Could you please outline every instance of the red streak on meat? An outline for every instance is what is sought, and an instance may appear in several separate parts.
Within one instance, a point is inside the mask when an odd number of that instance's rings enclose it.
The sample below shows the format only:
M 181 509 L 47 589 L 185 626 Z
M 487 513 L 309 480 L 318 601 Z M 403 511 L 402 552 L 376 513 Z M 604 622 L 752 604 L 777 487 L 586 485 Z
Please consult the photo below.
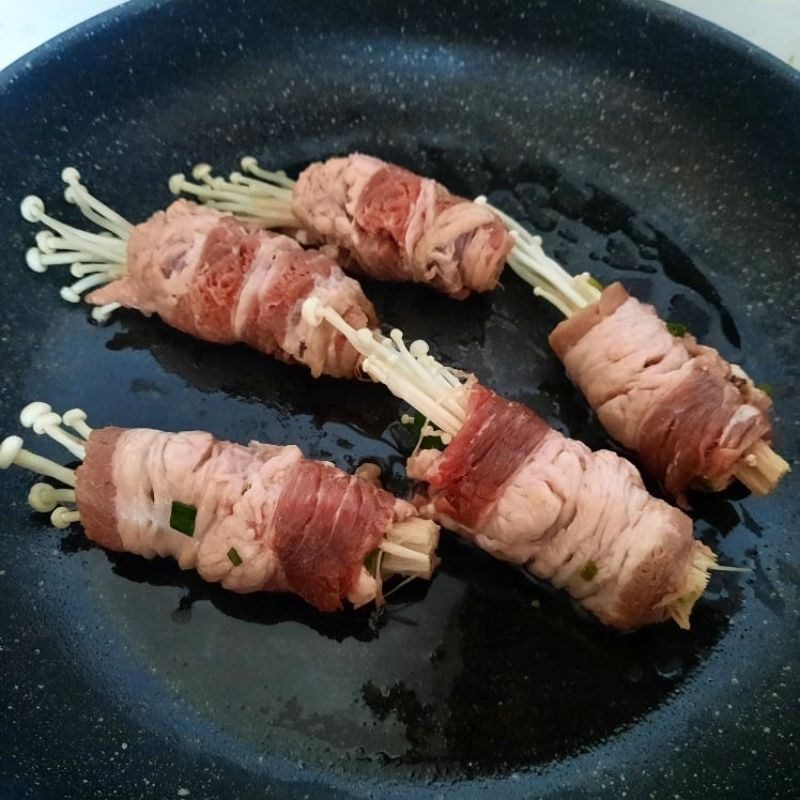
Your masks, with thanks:
M 311 165 L 300 176 L 293 192 L 293 211 L 308 231 L 347 252 L 344 261 L 347 269 L 379 280 L 423 282 L 458 299 L 463 299 L 473 292 L 487 291 L 495 287 L 513 241 L 505 227 L 488 208 L 452 194 L 442 185 L 399 167 L 368 156 L 356 154 Z
M 202 431 L 171 433 L 148 429 L 103 428 L 94 430 L 87 444 L 85 462 L 77 469 L 77 503 L 87 535 L 101 546 L 115 551 L 132 553 L 147 557 L 173 557 L 182 569 L 196 569 L 203 578 L 236 592 L 293 591 L 324 612 L 339 609 L 345 599 L 361 604 L 371 599 L 369 577 L 364 574 L 363 563 L 394 523 L 413 515 L 413 508 L 372 483 L 347 474 L 329 464 L 306 460 L 295 446 L 280 447 L 253 442 L 246 446 L 219 440 Z M 194 530 L 189 535 L 172 527 L 172 510 L 176 501 L 195 508 Z
M 410 213 L 420 191 L 421 179 L 409 171 L 394 165 L 387 165 L 374 174 L 363 189 L 355 215 L 355 220 L 365 231 L 377 235 L 390 235 L 398 245 L 403 238 Z
M 506 484 L 550 429 L 549 425 L 529 409 L 516 402 L 506 400 L 479 384 L 475 384 L 470 393 L 466 421 L 437 463 L 436 472 L 429 477 L 429 484 L 435 492 L 437 510 L 468 527 L 475 527 L 486 513 L 490 510 Z
M 331 260 L 317 251 L 287 251 L 279 254 L 276 260 L 281 259 L 279 279 L 271 286 L 267 296 L 266 306 L 275 316 L 274 328 L 277 338 L 282 341 L 289 324 L 288 314 L 298 302 L 311 294 L 317 278 L 329 276 L 335 265 Z
M 115 506 L 116 492 L 112 477 L 112 463 L 115 447 L 124 429 L 111 427 L 94 430 L 86 444 L 86 453 L 84 461 L 76 470 L 76 503 L 86 535 L 100 546 L 113 551 L 123 552 L 124 548 L 118 532 Z
M 567 591 L 606 623 L 626 630 L 670 618 L 669 601 L 685 592 L 695 550 L 691 519 L 678 509 L 649 495 L 634 465 L 610 451 L 593 452 L 580 442 L 564 437 L 527 409 L 474 384 L 470 391 L 466 423 L 443 452 L 423 449 L 408 461 L 408 475 L 429 484 L 414 497 L 420 512 L 449 527 L 495 557 L 522 566 L 533 575 Z
M 374 309 L 355 280 L 346 276 L 336 263 L 318 251 L 302 249 L 294 239 L 256 228 L 211 208 L 180 200 L 133 229 L 128 245 L 128 274 L 90 294 L 87 301 L 96 304 L 117 302 L 148 315 L 157 313 L 168 325 L 203 340 L 225 344 L 242 342 L 291 364 L 296 361 L 307 365 L 315 376 L 325 373 L 337 377 L 354 377 L 359 355 L 339 332 L 327 325 L 312 330 L 302 319 L 300 307 L 304 299 L 314 294 L 344 317 L 358 322 L 360 327 L 378 325 Z
M 225 217 L 208 233 L 194 278 L 187 291 L 180 299 L 170 322 L 173 326 L 204 340 L 223 343 L 234 343 L 236 339 L 232 323 L 232 310 L 236 305 L 242 287 L 260 242 L 260 233 L 251 229 L 232 217 Z
M 321 610 L 332 611 L 341 607 L 341 600 L 354 586 L 365 558 L 377 546 L 393 519 L 395 501 L 392 496 L 371 484 L 343 473 L 332 466 L 312 461 L 302 461 L 294 470 L 282 492 L 276 509 L 274 546 L 291 589 Z

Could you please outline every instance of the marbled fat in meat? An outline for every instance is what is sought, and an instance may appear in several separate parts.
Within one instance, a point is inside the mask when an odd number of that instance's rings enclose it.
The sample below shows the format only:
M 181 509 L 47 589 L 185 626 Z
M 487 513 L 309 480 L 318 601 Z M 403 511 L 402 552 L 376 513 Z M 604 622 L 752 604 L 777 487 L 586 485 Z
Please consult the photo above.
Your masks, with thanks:
M 343 250 L 342 260 L 347 269 L 380 280 L 422 282 L 461 300 L 471 293 L 488 291 L 496 286 L 513 241 L 506 229 L 490 209 L 452 194 L 441 184 L 370 156 L 355 154 L 311 165 L 300 175 L 293 193 L 293 211 L 305 228 L 315 235 Z
M 87 443 L 85 462 L 77 469 L 76 500 L 88 536 L 102 546 L 147 557 L 173 557 L 182 569 L 196 569 L 202 578 L 238 592 L 291 591 L 323 611 L 336 610 L 345 599 L 360 604 L 376 598 L 377 584 L 362 564 L 393 525 L 416 514 L 413 507 L 376 486 L 326 464 L 306 460 L 296 446 L 279 447 L 252 442 L 247 446 L 217 440 L 206 432 L 168 433 L 150 429 L 101 428 L 93 431 Z M 172 503 L 179 502 L 197 509 L 192 535 L 171 528 Z M 233 548 L 241 563 L 229 556 Z
M 156 313 L 171 326 L 203 340 L 227 344 L 242 342 L 284 361 L 304 363 L 315 376 L 353 377 L 360 356 L 332 326 L 309 327 L 301 318 L 302 301 L 313 295 L 359 327 L 376 327 L 377 321 L 374 309 L 355 280 L 345 275 L 333 261 L 317 251 L 305 251 L 291 238 L 257 229 L 216 210 L 180 199 L 133 230 L 128 245 L 128 274 L 88 295 L 89 302 L 96 304 L 117 302 L 148 315 Z
M 606 287 L 599 300 L 558 325 L 549 339 L 574 383 L 581 389 L 607 431 L 622 444 L 640 455 L 645 465 L 680 502 L 685 502 L 687 489 L 695 483 L 721 489 L 732 480 L 735 466 L 749 448 L 760 440 L 771 441 L 771 425 L 768 414 L 772 400 L 710 347 L 700 346 L 691 335 L 674 336 L 652 306 L 631 298 L 619 283 Z
M 606 624 L 625 629 L 669 619 L 668 604 L 681 594 L 688 582 L 695 552 L 706 547 L 693 539 L 691 519 L 681 511 L 649 495 L 634 465 L 610 451 L 593 452 L 581 443 L 564 437 L 524 406 L 503 399 L 476 383 L 471 386 L 465 423 L 443 452 L 423 450 L 409 461 L 408 475 L 429 484 L 416 500 L 421 513 L 449 527 L 497 558 L 522 566 L 533 575 L 567 591 Z

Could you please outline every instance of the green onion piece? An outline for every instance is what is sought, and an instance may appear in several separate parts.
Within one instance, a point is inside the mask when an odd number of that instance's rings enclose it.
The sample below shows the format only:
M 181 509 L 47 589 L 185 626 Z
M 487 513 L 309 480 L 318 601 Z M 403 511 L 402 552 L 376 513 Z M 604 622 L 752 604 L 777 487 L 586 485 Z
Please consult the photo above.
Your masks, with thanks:
M 773 385 L 766 383 L 762 384 L 759 384 L 755 387 L 764 393 L 769 397 L 773 399 L 774 389 Z
M 602 292 L 606 288 L 603 284 L 593 276 L 588 276 L 587 282 L 596 289 Z
M 583 567 L 580 573 L 581 578 L 585 581 L 591 581 L 597 575 L 598 571 L 598 567 L 594 561 L 590 560 Z
M 241 565 L 243 561 L 237 550 L 232 547 L 228 550 L 227 555 L 232 564 L 237 567 Z
M 195 523 L 197 512 L 197 508 L 191 505 L 185 504 L 177 501 L 173 501 L 171 509 L 170 522 L 170 527 L 179 532 L 188 536 L 193 536 L 195 529 Z
M 685 336 L 688 332 L 688 328 L 684 324 L 675 322 L 667 322 L 666 325 L 668 330 L 673 336 L 677 337 L 681 337 Z
M 376 577 L 378 565 L 378 558 L 380 553 L 380 549 L 376 548 L 368 554 L 364 562 L 365 569 L 374 577 Z

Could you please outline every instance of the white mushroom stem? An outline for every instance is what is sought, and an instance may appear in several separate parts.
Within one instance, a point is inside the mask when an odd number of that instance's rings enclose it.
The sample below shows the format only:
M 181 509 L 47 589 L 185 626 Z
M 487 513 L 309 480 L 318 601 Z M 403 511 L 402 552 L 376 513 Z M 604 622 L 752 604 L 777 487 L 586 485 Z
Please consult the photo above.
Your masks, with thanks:
M 13 464 L 41 475 L 52 478 L 72 487 L 76 484 L 75 472 L 46 458 L 42 457 L 27 450 L 23 449 L 23 440 L 18 436 L 9 436 L 0 443 L 0 469 L 6 469 Z
M 780 482 L 791 470 L 790 464 L 761 439 L 751 447 L 737 464 L 734 473 L 737 479 L 743 483 L 755 494 L 759 496 L 765 496 L 775 489 Z
M 117 302 L 113 302 L 101 306 L 97 306 L 92 309 L 91 315 L 94 320 L 98 322 L 105 322 L 113 312 L 121 307 L 121 304 Z
M 429 520 L 413 517 L 394 524 L 379 545 L 380 553 L 380 574 L 384 579 L 394 574 L 430 579 L 439 561 L 435 554 L 439 538 L 439 525 Z
M 47 483 L 40 482 L 33 485 L 29 493 L 28 498 L 29 505 L 37 512 L 46 513 L 52 512 L 59 504 L 64 502 L 75 503 L 76 499 L 76 495 L 74 489 L 59 489 Z
M 685 576 L 683 585 L 675 592 L 663 598 L 659 606 L 666 608 L 670 616 L 682 629 L 686 630 L 690 629 L 690 616 L 695 603 L 703 594 L 709 581 L 709 571 L 740 571 L 739 568 L 719 566 L 716 561 L 716 555 L 704 544 L 696 540 L 693 544 L 693 554 L 692 561 Z
M 508 263 L 515 273 L 534 288 L 534 294 L 548 301 L 567 317 L 571 316 L 574 312 L 599 299 L 601 293 L 587 272 L 573 277 L 556 262 L 544 253 L 541 237 L 532 234 L 507 214 L 490 205 L 485 196 L 480 196 L 474 201 L 490 208 L 508 228 L 515 243 L 508 257 Z
M 418 339 L 407 348 L 401 331 L 394 329 L 388 338 L 367 328 L 355 330 L 334 310 L 324 305 L 313 296 L 304 302 L 302 312 L 305 321 L 315 327 L 327 322 L 341 332 L 355 349 L 364 356 L 360 368 L 375 381 L 386 385 L 394 395 L 410 404 L 446 434 L 452 437 L 459 431 L 465 420 L 468 389 L 457 374 L 434 359 L 426 342 Z
M 192 176 L 197 183 L 191 183 L 181 172 L 170 177 L 169 184 L 170 191 L 177 195 L 183 192 L 220 211 L 229 212 L 242 219 L 272 228 L 300 227 L 299 223 L 292 210 L 292 189 L 295 183 L 282 172 L 269 172 L 260 169 L 253 157 L 245 157 L 242 161 L 242 167 L 258 177 L 249 177 L 239 172 L 232 172 L 227 180 L 213 176 L 211 165 L 199 164 L 193 168 Z
M 23 440 L 18 436 L 9 436 L 0 445 L 0 469 L 5 469 L 14 464 L 47 477 L 53 478 L 73 488 L 76 482 L 75 471 L 27 450 L 23 449 Z M 39 401 L 31 403 L 24 407 L 20 414 L 20 421 L 24 427 L 33 429 L 35 433 L 49 436 L 68 450 L 70 454 L 82 460 L 85 458 L 85 449 L 83 441 L 76 438 L 60 427 L 62 420 L 61 416 L 53 412 L 50 405 Z M 67 490 L 57 490 L 47 484 L 42 483 L 34 485 L 29 496 L 31 504 L 47 505 L 52 501 L 51 509 L 57 501 L 74 501 L 74 493 Z M 70 426 L 76 428 L 86 439 L 91 433 L 91 428 L 85 423 L 86 415 L 84 411 L 76 408 L 67 412 Z
M 81 299 L 81 294 L 89 289 L 102 285 L 109 282 L 110 278 L 108 271 L 99 271 L 93 274 L 88 275 L 70 286 L 61 287 L 60 293 L 61 297 L 68 302 L 75 303 L 79 303 Z
M 34 402 L 27 405 L 20 414 L 20 422 L 24 427 L 33 429 L 35 433 L 48 436 L 63 446 L 73 455 L 83 460 L 85 456 L 85 448 L 81 442 L 60 427 L 62 419 L 60 415 L 54 413 L 48 404 L 40 402 Z
M 64 528 L 80 520 L 80 513 L 74 509 L 59 504 L 67 503 L 74 505 L 76 501 L 76 475 L 75 471 L 22 448 L 23 440 L 18 436 L 8 436 L 0 445 L 0 469 L 6 469 L 13 464 L 58 481 L 71 488 L 57 488 L 41 481 L 33 485 L 28 496 L 28 502 L 35 511 L 46 513 L 51 512 L 51 523 L 58 528 Z M 77 439 L 60 427 L 63 417 L 53 412 L 48 404 L 36 401 L 27 405 L 20 413 L 20 421 L 24 427 L 31 428 L 38 434 L 48 435 L 81 460 L 85 459 L 85 448 L 82 441 L 91 435 L 92 430 L 86 423 L 86 414 L 82 409 L 74 408 L 64 414 L 63 421 L 77 432 L 83 439 Z
M 44 272 L 52 265 L 68 265 L 73 276 L 80 280 L 61 290 L 62 297 L 69 302 L 78 302 L 83 292 L 118 278 L 127 271 L 127 242 L 133 225 L 92 195 L 80 181 L 80 175 L 73 166 L 62 171 L 62 178 L 67 185 L 64 194 L 66 200 L 77 206 L 85 217 L 100 228 L 101 232 L 94 232 L 69 225 L 47 214 L 42 200 L 35 196 L 28 196 L 21 203 L 21 215 L 29 222 L 42 224 L 48 228 L 36 234 L 36 246 L 26 252 L 26 262 L 33 271 Z
M 264 182 L 280 188 L 285 188 L 293 191 L 296 184 L 295 180 L 289 178 L 283 170 L 273 171 L 266 170 L 260 167 L 255 157 L 249 156 L 244 156 L 240 161 L 240 165 L 242 170 L 254 176 Z
M 67 167 L 62 172 L 61 177 L 67 186 L 64 192 L 64 196 L 67 202 L 78 205 L 84 215 L 95 223 L 115 236 L 123 240 L 127 239 L 134 228 L 133 224 L 89 193 L 85 186 L 80 181 L 80 173 L 73 167 Z

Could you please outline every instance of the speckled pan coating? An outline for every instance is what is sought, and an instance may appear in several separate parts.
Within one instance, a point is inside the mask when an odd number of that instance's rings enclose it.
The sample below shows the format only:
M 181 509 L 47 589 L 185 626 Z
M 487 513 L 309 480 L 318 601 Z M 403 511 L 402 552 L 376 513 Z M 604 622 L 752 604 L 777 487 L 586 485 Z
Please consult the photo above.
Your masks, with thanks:
M 202 159 L 227 172 L 245 152 L 295 172 L 311 160 L 359 149 L 428 174 L 466 197 L 482 193 L 543 231 L 546 249 L 573 270 L 588 268 L 606 283 L 616 278 L 775 389 L 777 445 L 790 461 L 797 461 L 800 210 L 800 77 L 711 27 L 652 2 L 579 0 L 363 3 L 175 0 L 132 4 L 71 32 L 9 68 L 0 79 L 0 232 L 2 236 L 0 417 L 10 425 L 20 407 L 38 396 L 89 410 L 90 424 L 206 429 L 225 439 L 298 442 L 308 455 L 349 467 L 378 458 L 400 492 L 403 434 L 392 424 L 403 410 L 379 387 L 318 380 L 241 348 L 212 347 L 129 313 L 103 329 L 88 324 L 88 312 L 59 301 L 59 275 L 34 276 L 22 263 L 34 233 L 18 216 L 17 201 L 34 191 L 62 212 L 58 174 L 69 163 L 118 210 L 137 221 L 171 201 L 165 179 Z M 21 502 L 31 481 L 10 471 L 0 481 L 5 517 L 0 532 L 0 705 L 3 709 L 0 778 L 4 798 L 396 798 L 715 798 L 788 796 L 796 786 L 798 667 L 798 500 L 792 477 L 766 502 L 733 493 L 696 501 L 697 532 L 728 563 L 751 566 L 750 575 L 716 575 L 687 635 L 667 626 L 620 638 L 577 616 L 565 600 L 448 538 L 443 569 L 429 587 L 409 588 L 382 621 L 361 613 L 324 619 L 287 598 L 231 597 L 168 564 L 107 555 L 76 532 L 58 535 Z M 445 361 L 474 369 L 493 389 L 522 402 L 595 448 L 609 444 L 546 344 L 557 315 L 509 274 L 501 291 L 457 304 L 418 287 L 369 287 L 381 317 L 428 338 Z

